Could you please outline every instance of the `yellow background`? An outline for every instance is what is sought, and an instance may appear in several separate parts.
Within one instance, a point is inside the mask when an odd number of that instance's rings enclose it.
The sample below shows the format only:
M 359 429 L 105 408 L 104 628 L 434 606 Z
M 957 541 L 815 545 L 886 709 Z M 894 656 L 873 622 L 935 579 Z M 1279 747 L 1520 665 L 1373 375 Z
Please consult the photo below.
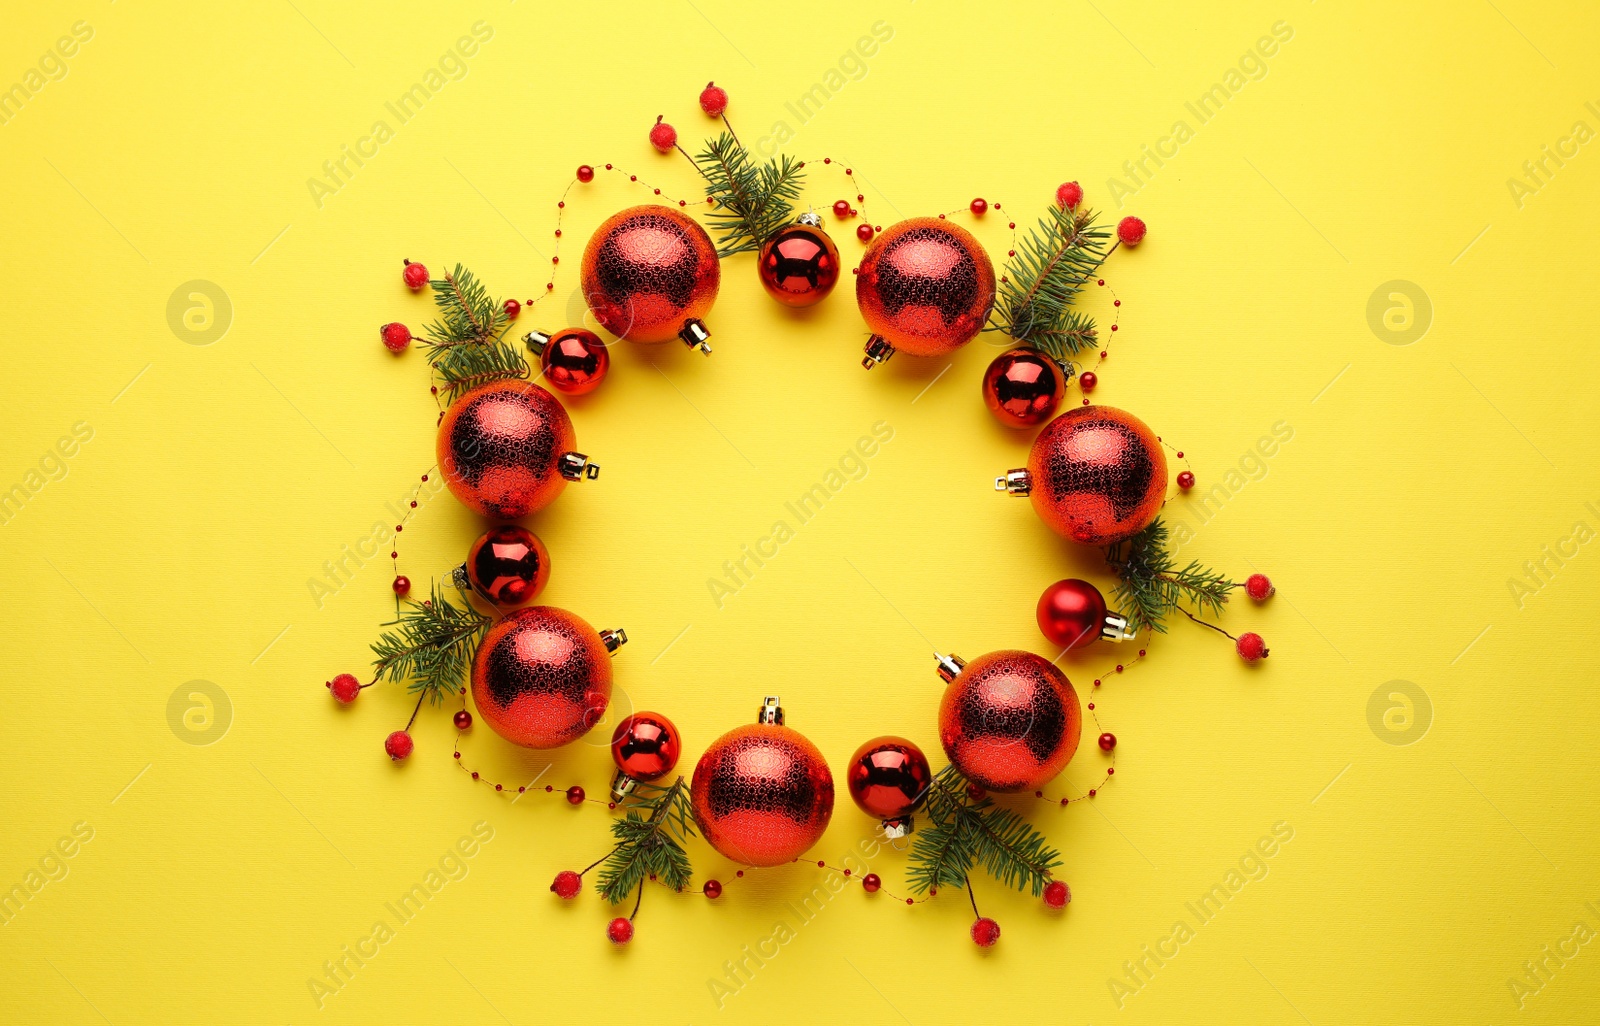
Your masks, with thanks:
M 0 50 L 0 85 L 19 80 L 80 19 L 94 35 L 0 131 L 7 368 L 1 489 L 24 482 L 75 422 L 94 435 L 0 532 L 6 587 L 1 888 L 21 882 L 78 822 L 94 835 L 0 932 L 0 1017 L 9 1022 L 542 1022 L 588 1015 L 670 1022 L 1161 1022 L 1585 1022 L 1600 993 L 1600 947 L 1581 945 L 1520 1002 L 1509 984 L 1582 922 L 1600 932 L 1594 708 L 1597 547 L 1583 545 L 1519 603 L 1508 583 L 1582 521 L 1599 530 L 1593 334 L 1600 155 L 1591 141 L 1518 204 L 1506 182 L 1600 107 L 1595 12 L 1578 3 L 1029 4 L 592 5 L 270 2 L 218 8 L 93 2 L 12 6 Z M 709 986 L 822 877 L 805 865 L 745 877 L 696 841 L 696 874 L 731 881 L 721 902 L 649 892 L 632 946 L 610 947 L 598 898 L 559 903 L 547 883 L 606 850 L 605 813 L 541 796 L 511 806 L 454 769 L 447 712 L 425 709 L 411 762 L 395 767 L 380 750 L 411 704 L 388 685 L 336 709 L 321 682 L 362 667 L 391 599 L 381 558 L 318 606 L 306 582 L 391 514 L 432 460 L 433 419 L 420 352 L 388 356 L 376 326 L 429 319 L 429 301 L 400 287 L 400 258 L 472 266 L 498 295 L 537 296 L 547 279 L 556 201 L 578 163 L 614 161 L 682 196 L 697 185 L 683 161 L 648 149 L 645 129 L 663 112 L 693 150 L 712 129 L 694 100 L 708 78 L 728 87 L 742 135 L 791 121 L 794 156 L 845 158 L 863 175 L 874 221 L 952 210 L 981 194 L 1031 223 L 1061 180 L 1078 179 L 1092 205 L 1149 221 L 1149 241 L 1108 263 L 1123 318 L 1096 400 L 1130 409 L 1190 455 L 1203 489 L 1223 479 L 1280 420 L 1294 434 L 1181 553 L 1279 586 L 1270 604 L 1234 603 L 1227 626 L 1265 634 L 1272 658 L 1249 670 L 1221 639 L 1180 619 L 1140 666 L 1100 690 L 1101 721 L 1121 737 L 1115 782 L 1095 802 L 1033 811 L 1063 856 L 1075 899 L 1063 917 L 981 879 L 977 897 L 1005 934 L 988 954 L 973 948 L 961 894 L 910 909 L 852 890 L 830 903 L 719 1009 Z M 1032 602 L 1054 578 L 1106 574 L 989 482 L 1023 460 L 1029 437 L 997 427 L 977 397 L 987 340 L 944 362 L 902 358 L 866 374 L 850 282 L 813 314 L 789 315 L 763 296 L 748 255 L 726 261 L 711 356 L 619 346 L 605 387 L 570 406 L 580 443 L 605 469 L 530 521 L 554 554 L 547 600 L 631 637 L 616 659 L 618 705 L 666 711 L 688 736 L 684 768 L 771 692 L 837 768 L 867 736 L 903 732 L 937 754 L 931 651 L 1050 650 L 1032 622 Z M 721 610 L 706 585 L 880 419 L 895 439 Z M 307 985 L 480 820 L 495 839 L 320 1010 Z M 1120 1009 L 1109 985 L 1281 821 L 1294 839 Z M 611 764 L 599 742 L 546 754 L 511 750 L 480 725 L 466 750 L 488 772 L 604 790 Z M 573 195 L 558 291 L 515 327 L 564 327 L 580 246 L 596 222 L 647 194 L 605 175 Z M 425 503 L 402 545 L 403 568 L 419 583 L 455 564 L 481 524 L 445 496 Z M 1413 345 L 1390 345 L 1368 324 L 1368 297 L 1397 278 L 1431 297 L 1431 328 Z M 217 284 L 233 304 L 227 335 L 201 347 L 168 326 L 168 297 L 196 278 Z M 408 125 L 384 111 L 480 19 L 494 35 Z M 1208 124 L 1185 110 L 1280 20 L 1294 35 Z M 168 698 L 198 678 L 226 692 L 228 732 L 205 747 L 168 722 Z M 785 110 L 881 19 L 894 36 L 804 125 Z M 320 208 L 305 183 L 382 118 L 396 135 Z M 1402 746 L 1367 711 L 1402 679 L 1428 695 L 1430 730 Z M 1195 134 L 1118 209 L 1106 181 L 1183 119 Z M 872 829 L 843 791 L 818 857 L 839 859 Z M 1057 789 L 1090 787 L 1106 762 L 1089 738 Z M 1062 662 L 1081 689 L 1119 653 L 1104 649 Z M 818 207 L 847 194 L 835 171 L 812 165 Z M 871 864 L 900 891 L 904 855 L 884 851 Z M 1010 240 L 994 213 L 977 230 L 997 258 Z M 1194 525 L 1198 490 L 1167 509 Z M 861 246 L 828 220 L 851 263 Z

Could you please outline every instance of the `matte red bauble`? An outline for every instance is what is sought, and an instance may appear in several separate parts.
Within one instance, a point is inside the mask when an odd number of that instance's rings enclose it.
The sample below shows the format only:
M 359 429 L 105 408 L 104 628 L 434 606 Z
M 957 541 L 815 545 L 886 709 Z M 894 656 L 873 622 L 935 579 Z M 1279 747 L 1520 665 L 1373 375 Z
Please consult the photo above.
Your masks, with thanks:
M 1053 416 L 1065 393 L 1066 379 L 1059 364 L 1047 354 L 1028 346 L 1003 352 L 989 364 L 982 381 L 982 393 L 985 404 L 1000 422 L 1009 427 L 1020 428 L 1036 426 Z
M 912 814 L 924 801 L 932 781 L 932 773 L 925 755 L 914 742 L 895 736 L 883 736 L 864 742 L 852 756 L 846 775 L 846 784 L 852 798 L 861 810 L 882 821 L 885 837 L 894 839 L 906 836 L 914 830 Z
M 479 537 L 470 548 L 465 564 L 467 583 L 484 599 L 502 608 L 520 606 L 532 601 L 543 589 L 548 580 L 550 567 L 548 551 L 540 539 L 530 531 L 518 525 L 503 525 L 492 528 Z
M 1148 426 L 1129 413 L 1103 405 L 1073 408 L 1050 423 L 1034 440 L 1026 469 L 1014 469 L 996 480 L 996 489 L 1030 496 L 1036 513 L 1050 528 L 1078 543 L 1103 546 L 1124 540 L 1141 531 L 1156 517 L 1164 500 L 1169 475 L 1163 447 Z
M 1029 652 L 1009 650 L 985 654 L 967 664 L 955 656 L 939 657 L 938 672 L 948 684 L 940 703 L 939 735 L 948 759 L 967 780 L 991 792 L 1013 792 L 1038 790 L 1060 773 L 1074 755 L 1081 735 L 1081 713 L 1076 692 L 1064 674 L 1046 659 Z
M 1127 619 L 1118 613 L 1109 612 L 1104 597 L 1094 585 L 1081 579 L 1067 579 L 1056 582 L 1045 589 L 1036 607 L 1036 619 L 1041 630 L 1049 640 L 1067 650 L 1082 648 L 1097 640 L 1116 642 L 1130 640 L 1136 636 L 1128 627 Z
M 660 713 L 642 712 L 627 717 L 618 724 L 611 738 L 611 754 L 618 771 L 612 782 L 610 799 L 619 802 L 632 790 L 636 782 L 657 780 L 671 771 L 676 765 L 681 753 L 681 737 L 672 722 Z
M 569 480 L 597 477 L 600 468 L 575 450 L 575 433 L 566 411 L 551 393 L 527 381 L 511 380 L 491 383 L 465 393 L 450 406 L 439 424 L 436 447 L 438 465 L 450 490 L 464 505 L 483 516 L 506 520 L 516 520 L 551 503 Z
M 800 733 L 783 725 L 783 715 L 776 698 L 768 698 L 756 724 L 735 728 L 714 741 L 697 763 L 691 785 L 691 799 L 695 817 L 707 841 L 722 855 L 747 866 L 773 866 L 795 860 L 822 836 L 831 817 L 834 795 L 832 775 L 818 748 Z
M 605 221 L 588 241 L 582 261 L 581 280 L 586 301 L 600 324 L 609 332 L 634 342 L 655 343 L 678 337 L 691 347 L 710 353 L 709 334 L 701 320 L 714 304 L 720 282 L 720 266 L 715 248 L 705 229 L 681 211 L 656 204 L 626 208 Z
M 813 215 L 802 215 L 802 222 L 779 230 L 760 247 L 757 260 L 758 275 L 765 290 L 781 304 L 792 307 L 808 307 L 821 301 L 832 291 L 838 280 L 840 268 L 838 249 L 820 225 L 820 219 Z
M 603 717 L 612 693 L 611 654 L 627 640 L 622 630 L 597 632 L 577 615 L 554 607 L 534 606 L 512 612 L 489 628 L 474 658 L 471 683 L 473 699 L 481 715 L 494 731 L 515 744 L 540 749 L 557 747 L 581 737 Z
M 585 395 L 597 388 L 606 375 L 610 361 L 608 348 L 596 334 L 583 328 L 568 328 L 551 335 L 535 331 L 524 336 L 525 343 L 539 355 L 544 380 L 555 390 L 568 395 Z
M 919 357 L 950 353 L 975 337 L 987 320 L 995 299 L 995 273 L 987 253 L 971 234 L 950 222 L 922 216 L 891 225 L 872 241 L 863 257 L 856 280 L 857 302 L 871 332 L 863 365 L 869 368 L 888 359 L 897 350 Z

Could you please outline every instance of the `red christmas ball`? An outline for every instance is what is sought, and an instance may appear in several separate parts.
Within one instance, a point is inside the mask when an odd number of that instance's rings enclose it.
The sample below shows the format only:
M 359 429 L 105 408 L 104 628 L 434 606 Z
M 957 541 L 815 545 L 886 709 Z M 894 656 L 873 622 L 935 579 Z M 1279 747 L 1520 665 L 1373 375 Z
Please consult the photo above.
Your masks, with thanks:
M 986 948 L 991 947 L 996 943 L 1000 936 L 1000 928 L 996 921 L 987 917 L 983 917 L 976 920 L 972 926 L 970 932 L 972 939 L 978 946 Z
M 1057 203 L 1065 209 L 1072 210 L 1076 209 L 1083 199 L 1083 190 L 1076 181 L 1070 181 L 1059 186 L 1056 195 Z
M 412 335 L 407 326 L 398 322 L 389 322 L 380 327 L 380 336 L 384 346 L 392 352 L 398 353 L 405 350 L 412 339 Z
M 917 356 L 935 356 L 951 352 L 973 339 L 987 320 L 995 299 L 995 273 L 987 253 L 969 232 L 949 222 L 921 216 L 900 222 L 881 232 L 864 254 L 856 280 L 857 301 L 868 328 L 891 348 Z
M 580 617 L 555 607 L 535 606 L 514 611 L 490 627 L 474 658 L 471 682 L 473 700 L 481 716 L 497 734 L 518 745 L 539 749 L 554 748 L 583 736 L 603 717 L 611 697 L 613 681 L 610 652 L 626 638 L 621 632 L 598 633 Z
M 1134 216 L 1129 216 L 1120 220 L 1116 229 L 1118 237 L 1122 244 L 1131 247 L 1138 245 L 1145 237 L 1147 230 L 1145 223 L 1139 218 Z
M 1263 638 L 1257 633 L 1250 632 L 1240 635 L 1236 640 L 1236 651 L 1243 660 L 1248 663 L 1255 663 L 1267 657 L 1269 653 Z
M 1059 910 L 1065 907 L 1071 900 L 1070 890 L 1065 882 L 1059 881 L 1052 881 L 1045 886 L 1043 893 L 1043 899 L 1048 908 Z
M 832 813 L 834 795 L 832 774 L 818 749 L 800 733 L 778 723 L 759 723 L 735 728 L 714 741 L 698 761 L 691 784 L 691 799 L 696 820 L 710 845 L 731 860 L 749 866 L 773 866 L 794 860 L 815 844 L 825 830 Z
M 545 341 L 540 349 L 541 370 L 550 387 L 564 394 L 573 395 L 587 394 L 597 388 L 608 372 L 610 359 L 608 347 L 595 333 L 582 328 L 569 328 L 558 332 Z
M 868 815 L 883 821 L 890 829 L 889 836 L 896 837 L 909 833 L 910 814 L 923 803 L 932 780 L 932 772 L 926 757 L 918 746 L 909 740 L 894 736 L 882 736 L 863 743 L 852 756 L 846 774 L 847 788 L 856 805 Z
M 630 919 L 618 917 L 610 921 L 607 927 L 607 938 L 614 944 L 620 945 L 628 943 L 634 935 L 634 926 Z
M 429 274 L 427 269 L 423 264 L 406 261 L 403 273 L 403 279 L 406 285 L 414 291 L 418 291 L 427 286 L 429 279 Z
M 729 97 L 726 91 L 720 87 L 716 87 L 713 81 L 708 83 L 704 90 L 700 93 L 699 102 L 702 109 L 707 115 L 714 118 L 722 115 L 728 106 Z
M 1048 526 L 1071 540 L 1088 545 L 1107 545 L 1137 534 L 1158 515 L 1167 487 L 1167 465 L 1164 451 L 1152 431 L 1142 421 L 1121 410 L 1103 405 L 1073 408 L 1050 423 L 1034 440 L 1026 471 L 1027 489 L 1036 512 Z
M 657 122 L 651 127 L 649 134 L 650 143 L 659 151 L 665 153 L 669 152 L 676 146 L 677 136 L 675 128 L 662 120 L 663 116 L 658 116 Z
M 397 730 L 388 735 L 385 741 L 384 748 L 387 755 L 394 761 L 401 761 L 409 757 L 414 749 L 414 743 L 410 734 L 404 730 Z
M 765 290 L 781 304 L 791 307 L 808 307 L 821 301 L 832 291 L 838 280 L 840 269 L 839 253 L 831 238 L 818 226 L 802 223 L 782 228 L 761 246 L 757 259 L 758 276 Z
M 611 738 L 611 755 L 620 772 L 633 779 L 647 782 L 655 780 L 672 771 L 678 762 L 681 752 L 681 736 L 670 719 L 658 713 L 642 712 L 630 716 L 619 722 Z
M 949 682 L 939 705 L 940 740 L 951 763 L 967 780 L 991 792 L 1036 791 L 1058 775 L 1074 755 L 1081 735 L 1081 714 L 1077 694 L 1065 675 L 1050 662 L 1032 653 L 1007 649 L 980 656 L 952 676 L 942 665 L 941 673 Z
M 1041 630 L 1051 642 L 1067 650 L 1082 648 L 1099 639 L 1107 613 L 1107 605 L 1101 592 L 1089 582 L 1078 579 L 1066 579 L 1054 583 L 1045 589 L 1036 607 L 1036 619 Z
M 581 888 L 581 876 L 577 872 L 567 870 L 558 872 L 549 889 L 563 899 L 570 899 L 576 896 Z
M 508 380 L 490 383 L 464 394 L 449 407 L 438 427 L 436 457 L 448 487 L 463 504 L 482 516 L 515 521 L 551 503 L 570 479 L 577 480 L 588 461 L 573 451 L 576 436 L 564 407 L 548 391 L 524 380 Z
M 1245 590 L 1249 597 L 1256 601 L 1264 601 L 1275 594 L 1275 588 L 1267 576 L 1256 572 L 1250 576 L 1245 583 Z
M 338 675 L 325 685 L 336 700 L 342 704 L 348 704 L 352 702 L 360 695 L 361 685 L 358 679 L 353 675 L 345 673 Z
M 1041 424 L 1053 416 L 1065 393 L 1066 381 L 1058 363 L 1044 352 L 1028 347 L 1007 350 L 995 358 L 989 365 L 982 380 L 981 388 L 984 402 L 996 419 L 1007 427 L 1022 428 Z
M 720 282 L 720 266 L 712 239 L 696 221 L 675 209 L 658 205 L 644 205 L 625 209 L 605 221 L 588 241 L 582 263 L 581 279 L 586 301 L 601 325 L 614 335 L 641 343 L 662 342 L 679 336 L 691 321 L 703 318 L 715 302 Z
M 533 600 L 543 589 L 549 577 L 550 561 L 546 547 L 536 535 L 519 525 L 501 525 L 488 530 L 472 544 L 465 563 L 468 582 L 477 593 L 492 604 L 503 608 L 523 605 Z

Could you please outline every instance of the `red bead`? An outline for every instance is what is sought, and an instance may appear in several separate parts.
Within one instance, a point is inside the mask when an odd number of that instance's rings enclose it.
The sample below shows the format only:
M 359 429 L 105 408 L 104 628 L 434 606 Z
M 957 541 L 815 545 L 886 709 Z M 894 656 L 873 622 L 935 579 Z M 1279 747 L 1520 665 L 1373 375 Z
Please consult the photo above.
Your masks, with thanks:
M 455 713 L 453 719 L 453 723 L 458 730 L 465 730 L 470 728 L 473 722 L 471 714 L 467 710 L 463 709 Z
M 401 596 L 408 594 L 411 584 L 408 577 L 404 575 L 397 575 L 392 584 L 392 589 L 396 595 Z
M 981 394 L 986 405 L 999 422 L 1007 427 L 1020 428 L 1035 426 L 1049 420 L 1057 410 L 1066 390 L 1066 381 L 1059 365 L 1048 355 L 1029 346 L 1001 352 L 989 365 L 981 381 Z
M 675 128 L 662 120 L 662 116 L 658 116 L 657 123 L 650 129 L 649 136 L 650 143 L 659 151 L 664 153 L 669 152 L 676 146 L 677 134 Z M 630 176 L 630 180 L 636 180 L 635 176 Z
M 472 771 L 470 775 L 473 780 L 475 781 L 480 779 L 480 775 L 478 771 Z
M 514 299 L 508 299 L 504 301 L 504 310 L 508 320 L 515 320 L 520 314 L 522 304 L 518 301 Z
M 1071 900 L 1070 891 L 1066 884 L 1061 881 L 1052 881 L 1045 886 L 1043 894 L 1044 901 L 1047 907 L 1056 910 L 1062 909 Z
M 905 904 L 910 906 L 914 904 L 914 900 L 910 898 L 905 899 Z
M 1180 472 L 1176 477 L 1176 481 L 1180 489 L 1186 491 L 1192 488 L 1195 483 L 1195 475 L 1190 471 L 1186 470 Z
M 545 788 L 546 793 L 550 793 L 554 791 L 553 785 L 546 785 Z
M 578 166 L 576 176 L 580 182 L 587 183 L 591 182 L 594 178 L 595 172 L 592 166 L 586 164 Z
M 631 921 L 626 918 L 619 917 L 610 921 L 607 927 L 606 933 L 609 940 L 614 944 L 620 945 L 628 943 L 632 939 L 634 932 L 634 927 Z
M 988 204 L 983 198 L 976 198 L 970 202 L 969 208 L 974 216 L 983 216 L 988 211 Z
M 1117 234 L 1120 241 L 1125 245 L 1132 247 L 1138 245 L 1145 237 L 1147 230 L 1145 223 L 1138 217 L 1130 216 L 1122 219 L 1117 226 Z
M 1088 797 L 1092 798 L 1096 796 L 1097 792 L 1095 789 L 1091 789 L 1086 793 L 1088 793 Z
M 1083 199 L 1083 190 L 1076 181 L 1070 181 L 1059 186 L 1056 192 L 1056 199 L 1058 204 L 1065 209 L 1076 209 Z
M 713 899 L 719 898 L 722 894 L 723 888 L 721 883 L 715 879 L 711 879 L 706 881 L 703 887 L 703 892 L 708 898 Z
M 1045 589 L 1036 606 L 1036 620 L 1041 631 L 1053 644 L 1067 650 L 1085 647 L 1098 639 L 1107 614 L 1107 607 L 1101 592 L 1089 582 L 1078 579 L 1067 579 L 1056 582 Z
M 1115 748 L 1117 741 L 1116 737 L 1110 732 L 1105 732 L 1100 735 L 1098 739 L 1099 747 L 1103 750 L 1108 752 Z
M 969 783 L 966 789 L 967 796 L 971 801 L 976 802 L 982 801 L 986 796 L 987 793 L 984 788 L 976 784 Z
M 1275 594 L 1275 588 L 1267 576 L 1256 572 L 1248 578 L 1245 584 L 1245 589 L 1250 598 L 1257 601 L 1264 601 Z
M 606 163 L 604 166 L 606 170 L 612 170 L 614 166 L 610 163 Z
M 1087 704 L 1087 708 L 1091 711 L 1095 709 L 1095 703 L 1091 702 Z
M 1114 775 L 1115 771 L 1114 767 L 1108 767 L 1106 771 L 1108 777 Z
M 558 872 L 549 889 L 563 899 L 570 899 L 576 896 L 581 888 L 581 877 L 578 873 L 568 870 Z
M 1269 652 L 1262 637 L 1254 632 L 1250 632 L 1239 636 L 1236 642 L 1236 649 L 1241 658 L 1248 663 L 1254 663 L 1267 657 Z
M 336 700 L 342 704 L 348 704 L 354 701 L 359 695 L 361 688 L 359 680 L 353 675 L 347 673 L 343 673 L 338 675 L 325 685 Z
M 414 291 L 420 290 L 428 284 L 429 274 L 425 265 L 407 261 L 403 273 L 403 279 L 406 285 Z
M 554 389 L 568 395 L 582 395 L 593 391 L 604 379 L 608 371 L 610 361 L 608 348 L 596 334 L 583 328 L 568 328 L 553 335 L 540 353 L 541 366 L 548 384 Z
M 831 157 L 824 157 L 823 160 L 824 164 L 831 164 Z
M 992 919 L 984 916 L 975 921 L 970 931 L 973 941 L 979 946 L 985 948 L 992 947 L 1000 937 L 1000 926 Z
M 573 785 L 566 790 L 565 796 L 568 803 L 576 806 L 582 803 L 585 799 L 585 791 L 580 785 Z
M 862 885 L 864 890 L 868 893 L 876 893 L 881 887 L 881 878 L 875 873 L 868 873 L 862 879 Z
M 859 240 L 863 242 L 870 242 L 874 235 L 874 228 L 869 224 L 865 222 L 857 226 L 856 233 Z
M 399 353 L 406 349 L 413 336 L 407 326 L 398 322 L 389 322 L 380 327 L 380 336 L 384 346 L 393 352 Z
M 729 100 L 728 94 L 724 89 L 715 86 L 713 81 L 708 83 L 704 90 L 700 93 L 699 102 L 702 109 L 707 115 L 714 118 L 722 115 L 728 106 Z
M 392 760 L 399 761 L 406 759 L 412 753 L 414 746 L 413 738 L 405 730 L 398 730 L 393 732 L 386 738 L 384 747 L 386 752 Z
M 1083 392 L 1090 392 L 1094 390 L 1098 383 L 1098 378 L 1095 372 L 1090 371 L 1086 371 L 1079 375 L 1079 381 L 1080 387 Z

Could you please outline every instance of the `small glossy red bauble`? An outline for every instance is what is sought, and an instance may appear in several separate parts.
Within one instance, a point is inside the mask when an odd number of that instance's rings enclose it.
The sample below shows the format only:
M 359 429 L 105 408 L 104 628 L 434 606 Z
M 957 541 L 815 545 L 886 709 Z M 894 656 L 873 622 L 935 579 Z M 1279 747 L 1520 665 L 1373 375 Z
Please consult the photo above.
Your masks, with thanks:
M 1083 190 L 1075 180 L 1059 186 L 1056 195 L 1057 203 L 1062 207 L 1069 210 L 1076 209 L 1083 199 Z
M 517 609 L 493 625 L 485 635 L 474 660 L 471 685 L 474 703 L 479 713 L 494 731 L 515 744 L 540 749 L 559 747 L 584 735 L 602 718 L 609 703 L 613 684 L 611 657 L 603 640 L 587 622 L 567 611 L 544 605 Z
M 927 759 L 919 747 L 909 740 L 894 736 L 882 736 L 865 742 L 853 753 L 846 772 L 846 786 L 856 805 L 865 813 L 880 820 L 893 820 L 909 815 L 924 802 L 932 779 L 932 772 Z
M 1099 736 L 1098 741 L 1099 747 L 1103 750 L 1108 752 L 1112 750 L 1116 747 L 1117 741 L 1116 737 L 1110 732 L 1104 732 Z
M 551 388 L 568 395 L 582 395 L 593 391 L 604 380 L 609 368 L 609 349 L 595 333 L 582 328 L 569 328 L 553 334 L 540 352 L 541 368 Z
M 1248 663 L 1255 663 L 1267 657 L 1269 653 L 1263 638 L 1258 634 L 1251 632 L 1239 635 L 1236 641 L 1236 650 L 1242 659 Z
M 1091 371 L 1086 371 L 1079 375 L 1079 382 L 1081 390 L 1085 392 L 1090 392 L 1094 390 L 1098 383 L 1098 378 L 1096 373 Z
M 649 139 L 652 145 L 659 151 L 665 153 L 670 152 L 676 146 L 677 134 L 675 129 L 671 124 L 665 123 L 659 115 L 656 124 L 651 127 L 649 134 Z
M 403 273 L 403 279 L 406 285 L 414 291 L 421 290 L 429 283 L 429 274 L 427 268 L 422 264 L 407 261 Z
M 815 844 L 824 832 L 831 817 L 834 795 L 833 779 L 826 762 L 814 744 L 797 731 L 778 724 L 760 723 L 735 728 L 714 741 L 697 763 L 691 785 L 691 801 L 700 829 L 711 846 L 729 859 L 747 866 L 773 866 L 794 860 Z
M 995 358 L 988 366 L 981 383 L 982 396 L 986 405 L 999 422 L 1008 427 L 1023 428 L 1041 424 L 1053 416 L 1065 393 L 1066 382 L 1059 365 L 1049 356 L 1033 348 L 1023 347 L 1006 351 Z
M 1186 470 L 1179 473 L 1176 477 L 1176 482 L 1180 489 L 1187 491 L 1193 488 L 1195 481 L 1195 475 L 1191 472 Z
M 412 754 L 414 747 L 414 743 L 410 734 L 403 730 L 396 730 L 386 737 L 384 748 L 386 753 L 393 761 L 402 761 Z
M 385 347 L 391 351 L 398 353 L 404 351 L 408 346 L 413 336 L 407 326 L 398 322 L 391 322 L 383 325 L 380 329 L 380 337 Z
M 1066 650 L 1082 648 L 1099 639 L 1107 613 L 1107 607 L 1101 592 L 1089 582 L 1078 579 L 1066 579 L 1052 584 L 1042 593 L 1036 608 L 1036 620 L 1041 630 L 1050 641 Z
M 642 712 L 631 715 L 620 722 L 613 732 L 610 749 L 615 764 L 621 772 L 636 780 L 648 782 L 658 779 L 675 769 L 681 753 L 681 736 L 670 719 L 658 713 Z
M 634 935 L 634 925 L 628 918 L 619 917 L 611 920 L 607 927 L 607 937 L 614 944 L 622 945 L 628 943 Z
M 479 537 L 470 548 L 465 563 L 468 582 L 479 595 L 496 606 L 506 608 L 524 605 L 534 599 L 544 588 L 550 574 L 550 560 L 546 547 L 536 535 L 519 525 L 503 525 L 491 528 Z
M 1275 594 L 1275 588 L 1268 577 L 1263 574 L 1257 573 L 1251 575 L 1245 583 L 1245 590 L 1249 597 L 1256 601 L 1264 601 Z
M 338 675 L 330 681 L 326 685 L 334 698 L 342 704 L 348 704 L 352 702 L 359 696 L 361 689 L 360 681 L 354 676 L 346 673 Z
M 972 939 L 978 946 L 986 948 L 991 947 L 996 943 L 1000 936 L 1000 928 L 996 921 L 987 917 L 983 917 L 976 920 L 972 926 L 970 932 Z
M 1030 497 L 1036 513 L 1051 529 L 1080 544 L 1103 546 L 1131 537 L 1149 524 L 1160 511 L 1168 480 L 1165 453 L 1151 430 L 1138 417 L 1108 406 L 1091 406 L 1072 409 L 1050 422 L 1034 441 L 1028 463 Z
M 718 881 L 714 879 L 708 879 L 702 889 L 706 897 L 713 899 L 719 898 L 722 894 L 723 890 L 722 884 Z
M 453 717 L 453 723 L 458 730 L 466 730 L 470 728 L 473 722 L 471 714 L 467 710 L 463 709 L 457 711 Z
M 779 230 L 762 245 L 758 253 L 757 266 L 759 278 L 767 293 L 783 305 L 791 307 L 808 307 L 821 301 L 834 289 L 841 271 L 838 250 L 825 231 L 813 225 L 795 224 Z
M 403 596 L 409 593 L 411 585 L 409 578 L 404 575 L 397 575 L 392 583 L 392 589 L 396 595 Z
M 729 101 L 729 97 L 726 91 L 710 82 L 701 93 L 699 97 L 700 106 L 705 113 L 713 118 L 721 116 L 727 108 Z
M 588 183 L 592 181 L 595 175 L 594 167 L 585 164 L 578 167 L 576 172 L 576 176 L 579 181 L 583 183 Z
M 1045 886 L 1043 893 L 1043 899 L 1047 907 L 1056 910 L 1064 908 L 1071 900 L 1070 891 L 1066 883 L 1059 881 L 1052 881 Z
M 581 280 L 585 298 L 597 321 L 610 333 L 642 344 L 675 339 L 690 319 L 702 319 L 714 304 L 720 283 L 720 265 L 711 239 L 700 224 L 677 209 L 658 205 L 644 205 L 625 209 L 603 222 L 587 243 L 582 263 Z
M 995 272 L 986 251 L 970 233 L 953 223 L 921 216 L 894 224 L 879 234 L 863 256 L 856 282 L 857 302 L 869 330 L 898 350 L 918 357 L 948 354 L 971 340 L 985 324 L 995 300 Z
M 450 490 L 464 505 L 480 515 L 503 520 L 519 519 L 551 503 L 568 482 L 561 468 L 562 457 L 575 448 L 575 434 L 566 411 L 550 392 L 524 380 L 492 382 L 464 394 L 449 407 L 438 427 L 436 458 Z
M 1138 245 L 1144 238 L 1147 232 L 1147 228 L 1144 222 L 1138 217 L 1130 216 L 1120 220 L 1116 229 L 1118 237 L 1122 244 L 1131 247 Z
M 572 805 L 579 805 L 584 802 L 586 795 L 585 789 L 578 785 L 572 785 L 566 790 L 565 795 L 567 802 Z
M 1081 713 L 1077 694 L 1064 674 L 1049 661 L 1030 652 L 1007 650 L 986 654 L 965 665 L 944 690 L 939 709 L 939 737 L 950 762 L 969 781 L 989 791 L 1001 792 L 1036 791 L 1058 775 L 1074 755 L 1081 735 Z

